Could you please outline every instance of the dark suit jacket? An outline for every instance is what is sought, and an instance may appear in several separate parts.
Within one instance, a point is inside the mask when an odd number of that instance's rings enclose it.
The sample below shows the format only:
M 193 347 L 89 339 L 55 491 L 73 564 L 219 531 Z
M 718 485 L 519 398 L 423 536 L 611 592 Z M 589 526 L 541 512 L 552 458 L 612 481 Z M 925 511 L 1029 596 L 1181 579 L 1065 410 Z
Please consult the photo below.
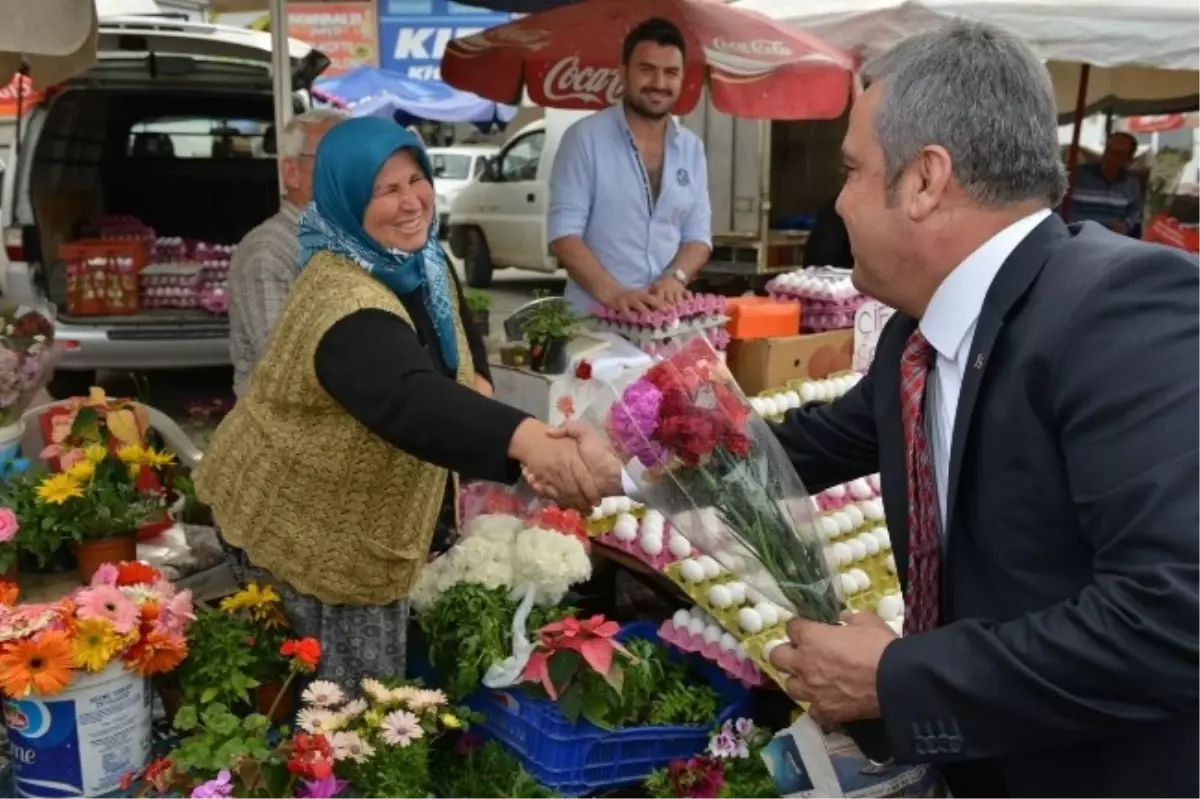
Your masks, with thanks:
M 888 739 L 899 762 L 973 763 L 945 772 L 959 794 L 1198 796 L 1198 628 L 1200 436 L 1200 274 L 1194 256 L 1116 235 L 1090 223 L 1067 227 L 1055 215 L 1035 229 L 1006 261 L 990 289 L 976 330 L 953 433 L 942 571 L 942 627 L 930 633 L 901 639 L 887 648 L 879 668 L 878 689 Z M 903 581 L 907 564 L 906 475 L 898 374 L 901 351 L 917 320 L 897 312 L 882 334 L 869 375 L 835 403 L 793 411 L 775 431 L 810 492 L 879 470 L 897 567 Z

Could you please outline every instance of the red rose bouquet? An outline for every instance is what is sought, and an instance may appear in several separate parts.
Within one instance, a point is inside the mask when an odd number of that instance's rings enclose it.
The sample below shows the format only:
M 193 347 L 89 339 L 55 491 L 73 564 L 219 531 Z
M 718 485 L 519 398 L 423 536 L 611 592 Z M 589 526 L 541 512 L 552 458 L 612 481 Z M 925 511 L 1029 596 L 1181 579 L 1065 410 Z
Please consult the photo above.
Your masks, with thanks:
M 614 389 L 611 405 L 589 408 L 585 418 L 605 435 L 642 491 L 645 503 L 669 516 L 680 533 L 748 585 L 807 619 L 835 623 L 843 607 L 813 521 L 813 504 L 771 431 L 757 416 L 708 341 L 700 336 L 685 343 L 676 353 Z

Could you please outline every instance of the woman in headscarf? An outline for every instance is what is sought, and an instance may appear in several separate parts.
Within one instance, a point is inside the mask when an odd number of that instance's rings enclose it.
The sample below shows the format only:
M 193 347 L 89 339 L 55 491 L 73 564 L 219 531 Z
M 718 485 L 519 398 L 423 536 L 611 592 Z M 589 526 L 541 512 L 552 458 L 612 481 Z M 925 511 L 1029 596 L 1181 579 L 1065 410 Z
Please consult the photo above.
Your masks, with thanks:
M 514 483 L 523 464 L 535 473 L 557 474 L 574 487 L 580 505 L 597 500 L 595 486 L 572 441 L 550 439 L 547 426 L 492 398 L 483 342 L 473 327 L 465 327 L 462 292 L 438 242 L 431 165 L 418 139 L 388 120 L 364 118 L 342 122 L 325 135 L 317 151 L 313 200 L 300 222 L 300 273 L 246 394 L 218 428 L 194 479 L 200 499 L 209 504 L 242 577 L 270 582 L 282 596 L 286 616 L 298 635 L 318 637 L 324 648 L 318 675 L 354 690 L 362 677 L 404 675 L 409 593 L 438 536 L 444 546 L 455 530 L 458 476 Z

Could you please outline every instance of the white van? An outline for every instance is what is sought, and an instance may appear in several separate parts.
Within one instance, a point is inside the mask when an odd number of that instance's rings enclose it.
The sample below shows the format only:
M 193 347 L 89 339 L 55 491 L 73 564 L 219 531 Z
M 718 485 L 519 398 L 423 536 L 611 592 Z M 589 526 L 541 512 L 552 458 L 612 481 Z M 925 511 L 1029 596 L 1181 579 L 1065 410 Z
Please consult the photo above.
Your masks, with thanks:
M 141 369 L 228 365 L 228 320 L 199 310 L 146 309 L 129 316 L 72 317 L 66 313 L 64 268 L 58 257 L 58 246 L 78 236 L 82 225 L 98 214 L 129 215 L 154 228 L 158 237 L 179 237 L 230 245 L 279 209 L 279 191 L 274 148 L 270 34 L 230 27 L 140 16 L 103 19 L 100 24 L 97 66 L 56 89 L 21 121 L 20 141 L 12 147 L 0 197 L 0 222 L 8 262 L 4 292 L 11 300 L 55 311 L 57 336 L 66 346 L 52 393 L 75 392 L 93 382 L 96 369 Z M 324 55 L 301 42 L 291 41 L 294 88 L 305 89 L 330 62 Z
M 451 203 L 448 223 L 450 247 L 455 256 L 463 259 L 467 283 L 476 289 L 490 286 L 495 268 L 515 268 L 552 273 L 557 270 L 557 261 L 550 255 L 546 229 L 546 217 L 549 206 L 549 184 L 553 161 L 563 134 L 568 127 L 591 112 L 547 110 L 545 117 L 521 128 L 507 141 L 478 178 L 463 189 Z

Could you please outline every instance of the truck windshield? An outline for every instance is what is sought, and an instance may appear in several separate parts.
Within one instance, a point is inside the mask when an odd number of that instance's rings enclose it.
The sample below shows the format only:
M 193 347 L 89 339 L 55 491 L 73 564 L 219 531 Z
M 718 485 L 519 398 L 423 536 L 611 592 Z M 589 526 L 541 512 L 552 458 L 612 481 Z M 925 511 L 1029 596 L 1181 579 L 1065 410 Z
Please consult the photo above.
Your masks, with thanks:
M 469 155 L 438 153 L 432 155 L 432 162 L 435 178 L 442 178 L 454 180 L 465 180 L 470 177 L 471 159 Z

